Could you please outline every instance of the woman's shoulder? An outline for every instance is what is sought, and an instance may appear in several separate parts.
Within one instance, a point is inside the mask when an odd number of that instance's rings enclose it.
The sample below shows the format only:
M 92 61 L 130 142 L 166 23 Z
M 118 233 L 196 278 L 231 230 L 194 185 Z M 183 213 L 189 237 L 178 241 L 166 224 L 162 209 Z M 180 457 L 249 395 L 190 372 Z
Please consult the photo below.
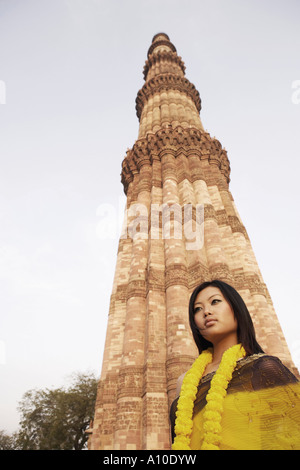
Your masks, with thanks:
M 276 356 L 269 355 L 265 353 L 257 353 L 259 354 L 254 354 L 246 357 L 245 360 L 252 361 L 256 366 L 261 368 L 270 367 L 281 367 L 281 365 L 283 365 L 281 360 Z
M 254 388 L 269 387 L 269 386 L 284 385 L 288 383 L 293 383 L 298 381 L 294 374 L 288 369 L 278 357 L 266 354 L 254 354 L 254 355 L 246 357 L 243 364 L 239 364 L 243 367 L 249 364 L 252 370 L 252 380 Z
M 284 368 L 286 368 L 280 359 L 276 356 L 269 355 L 264 353 L 257 353 L 259 354 L 255 354 L 247 356 L 239 360 L 238 363 L 239 367 L 243 367 L 245 365 L 249 364 L 253 364 L 257 369 L 261 369 L 272 370 L 272 371 Z
M 256 354 L 258 355 L 254 355 L 254 365 L 257 369 L 265 371 L 266 373 L 270 373 L 272 374 L 278 372 L 289 372 L 293 375 L 290 370 L 286 367 L 280 359 L 279 357 L 266 354 Z

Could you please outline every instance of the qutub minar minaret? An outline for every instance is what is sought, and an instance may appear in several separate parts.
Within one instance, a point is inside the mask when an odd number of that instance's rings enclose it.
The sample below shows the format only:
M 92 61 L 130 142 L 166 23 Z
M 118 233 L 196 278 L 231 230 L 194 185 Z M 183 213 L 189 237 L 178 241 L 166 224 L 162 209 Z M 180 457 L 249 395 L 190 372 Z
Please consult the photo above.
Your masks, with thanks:
M 138 139 L 123 160 L 121 178 L 127 198 L 127 213 L 119 245 L 115 275 L 111 298 L 102 371 L 98 389 L 94 420 L 90 430 L 89 449 L 135 450 L 148 449 L 153 450 L 170 449 L 169 407 L 175 396 L 177 378 L 187 370 L 197 355 L 188 322 L 188 300 L 194 287 L 205 280 L 220 279 L 234 286 L 243 297 L 253 318 L 259 343 L 267 353 L 278 356 L 290 369 L 294 366 L 266 286 L 263 280 L 245 228 L 242 223 L 229 190 L 230 170 L 228 157 L 220 142 L 204 130 L 200 118 L 201 101 L 196 87 L 185 78 L 185 66 L 166 34 L 160 33 L 153 37 L 144 69 L 145 84 L 137 94 L 136 109 L 140 123 Z M 200 237 L 193 243 L 191 235 L 199 229 Z M 185 231 L 190 221 L 194 232 Z

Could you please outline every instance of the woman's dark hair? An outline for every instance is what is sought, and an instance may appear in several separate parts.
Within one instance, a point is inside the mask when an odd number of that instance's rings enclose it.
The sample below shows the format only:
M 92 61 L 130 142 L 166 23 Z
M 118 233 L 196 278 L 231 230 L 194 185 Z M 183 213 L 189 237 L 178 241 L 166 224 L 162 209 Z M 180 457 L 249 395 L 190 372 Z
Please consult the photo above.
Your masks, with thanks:
M 263 350 L 256 340 L 255 331 L 251 317 L 246 305 L 239 293 L 230 285 L 220 280 L 214 280 L 212 281 L 205 282 L 195 288 L 190 298 L 189 307 L 189 319 L 190 325 L 194 339 L 200 353 L 204 350 L 212 346 L 212 344 L 203 337 L 195 323 L 194 318 L 194 306 L 197 295 L 204 289 L 210 286 L 217 287 L 231 306 L 238 324 L 237 334 L 239 343 L 241 343 L 245 350 L 247 355 L 250 355 L 264 352 Z

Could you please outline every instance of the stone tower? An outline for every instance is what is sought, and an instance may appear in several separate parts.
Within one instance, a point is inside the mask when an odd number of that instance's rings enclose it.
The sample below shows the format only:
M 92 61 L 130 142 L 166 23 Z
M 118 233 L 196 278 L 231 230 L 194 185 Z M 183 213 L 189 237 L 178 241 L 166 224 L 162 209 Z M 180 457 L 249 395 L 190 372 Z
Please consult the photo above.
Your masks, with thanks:
M 265 351 L 281 358 L 289 367 L 293 367 L 292 360 L 269 295 L 258 266 L 245 228 L 242 223 L 229 190 L 230 168 L 227 154 L 218 140 L 210 136 L 203 128 L 200 118 L 201 101 L 197 89 L 185 77 L 185 65 L 165 33 L 154 35 L 144 69 L 145 84 L 137 94 L 136 109 L 140 123 L 138 138 L 123 160 L 121 177 L 127 199 L 124 227 L 120 240 L 111 299 L 102 371 L 99 383 L 93 426 L 90 430 L 89 449 L 149 449 L 153 450 L 170 449 L 169 407 L 174 398 L 177 378 L 187 370 L 197 355 L 188 324 L 188 303 L 191 292 L 200 282 L 219 278 L 234 286 L 244 298 L 255 324 L 258 340 Z

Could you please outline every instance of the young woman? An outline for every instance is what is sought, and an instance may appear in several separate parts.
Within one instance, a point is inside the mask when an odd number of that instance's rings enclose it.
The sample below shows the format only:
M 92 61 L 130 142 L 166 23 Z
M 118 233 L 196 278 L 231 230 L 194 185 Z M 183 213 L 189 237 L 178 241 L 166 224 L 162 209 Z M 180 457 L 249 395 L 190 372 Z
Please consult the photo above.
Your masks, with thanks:
M 265 354 L 256 340 L 253 324 L 248 310 L 242 298 L 234 288 L 218 279 L 198 286 L 191 295 L 189 307 L 189 317 L 191 330 L 200 354 L 188 372 L 179 378 L 177 390 L 179 395 L 172 404 L 170 414 L 173 443 L 172 450 L 245 450 L 300 449 L 300 385 L 297 379 L 281 362 L 278 358 Z

